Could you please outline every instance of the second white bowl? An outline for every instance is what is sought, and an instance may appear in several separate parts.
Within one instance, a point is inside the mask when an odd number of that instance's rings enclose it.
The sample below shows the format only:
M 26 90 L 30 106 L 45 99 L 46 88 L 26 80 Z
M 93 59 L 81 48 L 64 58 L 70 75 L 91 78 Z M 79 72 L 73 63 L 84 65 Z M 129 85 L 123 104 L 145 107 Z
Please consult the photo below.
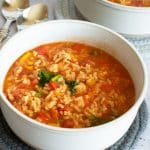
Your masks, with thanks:
M 119 33 L 124 34 L 128 36 L 141 37 L 150 36 L 150 7 L 139 7 L 125 6 L 117 4 L 113 2 L 109 2 L 108 0 L 76 0 L 74 1 L 76 6 L 83 16 L 85 16 L 89 21 L 97 23 L 110 28 L 114 30 Z

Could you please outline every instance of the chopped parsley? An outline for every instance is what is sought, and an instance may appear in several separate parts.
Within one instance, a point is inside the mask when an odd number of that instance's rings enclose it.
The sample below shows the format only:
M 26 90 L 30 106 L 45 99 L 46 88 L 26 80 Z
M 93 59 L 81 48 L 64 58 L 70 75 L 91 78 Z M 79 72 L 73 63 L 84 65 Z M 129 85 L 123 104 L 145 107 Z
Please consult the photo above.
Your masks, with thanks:
M 66 80 L 65 82 L 68 86 L 72 96 L 75 92 L 75 88 L 77 84 L 78 86 L 78 82 L 76 80 L 72 81 L 70 81 Z
M 50 81 L 58 82 L 58 81 L 62 76 L 60 74 L 56 74 L 56 75 L 49 72 L 50 71 L 45 70 L 41 70 L 38 72 L 39 82 L 39 86 L 44 87 L 44 85 Z M 75 88 L 77 84 L 78 86 L 78 82 L 76 80 L 72 81 L 65 80 L 65 82 L 68 86 L 71 94 L 72 96 L 75 92 Z
M 92 50 L 92 52 L 91 50 L 89 54 L 93 56 L 98 56 L 99 54 L 100 53 L 96 50 Z
M 40 70 L 38 73 L 39 80 L 39 84 L 41 87 L 45 87 L 43 86 L 50 81 L 54 75 L 49 72 L 50 71 L 44 70 Z
M 56 81 L 56 82 L 62 77 L 59 73 L 58 75 L 56 75 L 50 79 L 52 80 L 50 81 Z
M 106 122 L 107 122 L 107 121 L 94 115 L 92 115 L 87 118 L 90 120 L 91 124 L 91 126 L 94 126 L 102 124 Z

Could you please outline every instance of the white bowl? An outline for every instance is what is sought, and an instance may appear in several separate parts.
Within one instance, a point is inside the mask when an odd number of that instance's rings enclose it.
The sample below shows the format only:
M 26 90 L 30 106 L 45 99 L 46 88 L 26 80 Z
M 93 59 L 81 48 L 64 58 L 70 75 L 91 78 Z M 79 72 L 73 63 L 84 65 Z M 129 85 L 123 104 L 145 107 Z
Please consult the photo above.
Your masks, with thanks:
M 119 33 L 127 35 L 136 37 L 139 36 L 143 37 L 148 36 L 150 36 L 150 7 L 139 7 L 125 6 L 106 0 L 76 0 L 74 1 L 76 6 L 83 16 L 85 16 L 88 20 L 92 22 L 97 23 L 110 28 L 114 30 Z
M 7 42 L 1 51 L 0 60 L 1 60 L 0 67 L 0 92 L 1 98 L 0 103 L 3 114 L 8 124 L 15 134 L 28 144 L 39 149 L 56 150 L 84 150 L 82 149 L 91 150 L 98 150 L 106 148 L 110 146 L 120 139 L 125 133 L 128 129 L 132 123 L 143 100 L 146 93 L 147 87 L 147 74 L 145 66 L 140 56 L 136 51 L 134 47 L 118 34 L 102 26 L 91 23 L 81 21 L 63 20 L 61 21 L 52 21 L 38 24 L 22 31 L 18 33 Z M 130 74 L 134 82 L 136 91 L 136 101 L 134 105 L 124 114 L 120 117 L 112 121 L 105 124 L 93 127 L 88 128 L 76 129 L 70 129 L 54 127 L 43 124 L 29 118 L 21 113 L 10 104 L 3 92 L 3 85 L 6 74 L 8 70 L 14 61 L 21 55 L 26 51 L 41 44 L 52 42 L 56 42 L 57 41 L 70 41 L 86 43 L 103 49 L 110 54 L 116 58 L 126 67 Z

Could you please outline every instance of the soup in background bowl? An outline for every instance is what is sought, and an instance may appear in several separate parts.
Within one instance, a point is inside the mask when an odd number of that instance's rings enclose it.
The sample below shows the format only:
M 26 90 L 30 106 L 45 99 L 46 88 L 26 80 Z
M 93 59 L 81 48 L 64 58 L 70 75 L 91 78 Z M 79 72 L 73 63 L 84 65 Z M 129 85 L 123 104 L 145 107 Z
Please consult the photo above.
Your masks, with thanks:
M 26 143 L 38 149 L 71 150 L 81 149 L 91 150 L 104 149 L 109 147 L 121 138 L 129 128 L 132 123 L 145 96 L 147 88 L 147 72 L 144 63 L 134 47 L 125 39 L 116 33 L 102 26 L 82 21 L 68 20 L 63 20 L 59 21 L 51 21 L 35 25 L 18 33 L 5 44 L 1 51 L 0 59 L 2 63 L 0 65 L 0 94 L 1 98 L 0 103 L 3 114 L 12 131 Z M 67 95 L 62 91 L 60 102 L 74 103 L 73 108 L 69 107 L 72 113 L 71 115 L 72 119 L 68 118 L 57 118 L 57 113 L 63 114 L 65 105 L 61 105 L 57 106 L 57 96 L 50 96 L 55 93 L 60 94 L 59 90 L 64 88 Z M 127 106 L 121 103 L 116 100 L 116 104 L 111 103 L 110 101 L 113 94 L 120 94 L 122 103 L 128 94 L 132 102 Z M 96 94 L 97 90 L 101 90 L 102 96 L 106 96 L 106 93 L 110 93 L 108 102 L 103 98 L 104 105 L 101 110 L 97 107 L 100 101 L 95 97 L 100 95 Z M 106 112 L 109 107 L 110 113 L 108 123 L 103 115 L 103 111 Z M 88 99 L 86 95 L 86 89 L 91 93 L 89 100 L 83 99 L 83 94 Z M 87 110 L 82 106 L 85 105 L 89 108 L 85 117 L 82 111 Z M 86 73 L 89 77 L 85 80 L 84 74 L 86 70 L 92 73 Z M 47 96 L 48 106 L 41 98 L 46 99 L 45 96 Z M 105 122 L 99 122 L 101 116 L 103 116 Z M 69 67 L 68 72 L 62 70 L 66 67 Z M 37 107 L 39 104 L 43 104 L 42 109 Z M 60 61 L 62 67 L 56 67 Z M 77 110 L 76 106 L 81 106 L 82 109 Z M 89 120 L 95 120 L 93 126 Z M 74 59 L 81 64 L 79 65 L 74 62 Z M 74 97 L 75 101 L 71 101 L 70 97 Z M 51 98 L 55 102 L 48 103 Z M 117 84 L 121 89 L 114 88 Z M 82 69 L 82 72 L 72 70 Z M 84 116 L 80 122 L 79 116 Z M 95 101 L 94 104 L 90 102 L 90 99 Z M 129 93 L 127 87 L 132 88 Z M 34 120 L 26 115 L 28 115 L 34 118 Z M 68 96 L 66 100 L 63 96 Z M 119 78 L 115 79 L 116 74 Z M 29 59 L 30 57 L 31 61 L 25 61 Z M 19 65 L 23 67 L 18 69 Z M 47 48 L 53 52 L 46 50 Z M 34 113 L 42 111 L 42 113 Z M 47 111 L 49 111 L 47 119 Z M 73 115 L 78 119 L 74 119 Z M 65 42 L 60 43 L 61 40 Z M 74 41 L 72 43 L 67 41 Z M 53 121 L 51 118 L 55 118 Z M 23 109 L 24 113 L 21 112 Z M 51 61 L 53 59 L 56 61 Z M 36 101 L 31 101 L 33 99 Z
M 109 1 L 124 5 L 129 6 L 143 7 L 149 7 L 150 5 L 150 0 L 109 0 Z
M 136 7 L 132 5 L 120 5 L 121 0 L 118 0 L 118 2 L 117 4 L 115 0 L 113 2 L 108 0 L 75 0 L 74 2 L 77 8 L 82 15 L 88 20 L 95 23 L 102 25 L 111 29 L 125 36 L 125 37 L 140 38 L 149 37 L 150 35 L 150 27 L 149 29 L 150 23 L 150 7 Z M 126 1 L 126 0 L 121 1 L 125 3 Z M 131 1 L 129 0 L 128 0 L 129 3 Z

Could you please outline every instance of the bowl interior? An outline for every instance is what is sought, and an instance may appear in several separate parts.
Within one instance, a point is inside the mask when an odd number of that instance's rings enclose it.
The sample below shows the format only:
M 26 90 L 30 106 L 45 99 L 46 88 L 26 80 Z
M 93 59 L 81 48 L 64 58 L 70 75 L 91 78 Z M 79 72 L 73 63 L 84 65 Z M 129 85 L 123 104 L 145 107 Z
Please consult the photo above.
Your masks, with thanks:
M 135 85 L 136 93 L 136 99 L 140 96 L 144 86 L 145 80 L 145 75 L 142 63 L 137 53 L 133 50 L 134 48 L 121 37 L 119 35 L 104 27 L 90 23 L 79 21 L 64 20 L 66 21 L 52 21 L 39 24 L 31 27 L 17 34 L 12 38 L 8 41 L 2 49 L 0 59 L 2 63 L 0 65 L 0 92 L 3 99 L 6 99 L 2 91 L 3 87 L 3 83 L 7 72 L 10 67 L 15 60 L 21 55 L 25 52 L 39 45 L 46 43 L 61 41 L 72 41 L 76 42 L 85 43 L 102 49 L 113 56 L 121 62 L 126 68 L 129 72 L 132 78 Z

